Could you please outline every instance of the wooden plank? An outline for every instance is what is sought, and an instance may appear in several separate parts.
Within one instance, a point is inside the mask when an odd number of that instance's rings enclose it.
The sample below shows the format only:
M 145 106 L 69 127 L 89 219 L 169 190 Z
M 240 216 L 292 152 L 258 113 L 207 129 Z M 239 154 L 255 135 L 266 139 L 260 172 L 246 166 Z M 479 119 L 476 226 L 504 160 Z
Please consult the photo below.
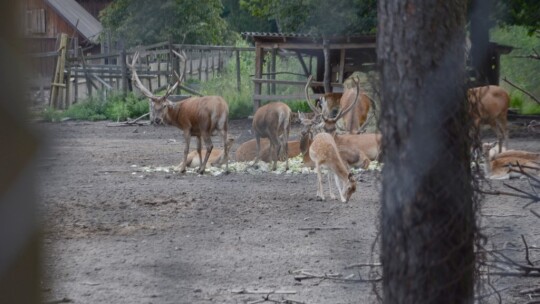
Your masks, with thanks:
M 325 46 L 321 43 L 312 44 L 298 43 L 290 43 L 286 42 L 282 43 L 276 42 L 278 43 L 260 43 L 262 48 L 268 49 L 273 48 L 289 49 L 293 50 L 296 49 L 323 50 Z M 333 50 L 334 49 L 376 49 L 376 43 L 355 43 L 347 44 L 329 44 L 329 49 Z
M 262 78 L 263 63 L 264 55 L 264 51 L 259 42 L 256 43 L 255 66 L 255 78 L 258 79 Z M 260 95 L 262 91 L 262 84 L 255 81 L 254 86 L 254 96 L 253 101 L 254 103 L 253 108 L 254 112 L 260 107 L 260 103 L 261 99 L 257 98 L 254 97 L 256 96 L 260 96 Z
M 306 85 L 306 81 L 283 80 L 262 79 L 258 79 L 254 78 L 251 80 L 255 83 L 270 83 L 274 84 L 293 85 L 304 86 Z M 323 82 L 313 81 L 311 85 L 312 87 L 321 86 L 324 84 Z M 334 82 L 330 84 L 333 87 L 341 87 L 344 85 L 341 83 Z
M 256 94 L 252 96 L 254 100 L 266 101 L 291 100 L 305 100 L 305 96 L 302 94 L 281 95 L 264 95 Z M 324 94 L 310 94 L 310 97 L 314 98 L 318 98 L 324 96 Z
M 256 47 L 244 47 L 226 46 L 222 46 L 200 45 L 190 45 L 176 44 L 174 45 L 176 48 L 180 48 L 188 50 L 212 50 L 233 51 L 255 51 Z
M 345 55 L 346 51 L 345 49 L 341 49 L 340 52 L 339 72 L 339 77 L 338 81 L 339 83 L 343 83 L 344 79 Z
M 237 87 L 237 91 L 240 92 L 241 92 L 241 73 L 240 68 L 241 70 L 240 61 L 240 51 L 236 50 L 235 52 L 236 58 L 236 69 Z

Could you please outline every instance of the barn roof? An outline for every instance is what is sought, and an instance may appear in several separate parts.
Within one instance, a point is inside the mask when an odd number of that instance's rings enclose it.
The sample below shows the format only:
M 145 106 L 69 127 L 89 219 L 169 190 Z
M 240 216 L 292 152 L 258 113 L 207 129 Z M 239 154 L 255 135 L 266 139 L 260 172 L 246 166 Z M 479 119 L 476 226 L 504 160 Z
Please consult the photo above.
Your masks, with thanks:
M 251 39 L 257 42 L 271 43 L 282 42 L 287 42 L 308 44 L 312 43 L 317 44 L 322 42 L 322 37 L 318 35 L 299 33 L 283 33 L 261 32 L 245 32 L 241 34 L 246 38 Z M 354 44 L 375 44 L 376 35 L 368 35 L 354 34 L 352 35 L 331 35 L 326 38 L 330 44 L 345 44 L 349 43 Z
M 46 0 L 44 1 L 73 27 L 78 29 L 77 30 L 84 38 L 93 43 L 97 43 L 99 36 L 103 29 L 102 24 L 79 4 L 74 0 Z

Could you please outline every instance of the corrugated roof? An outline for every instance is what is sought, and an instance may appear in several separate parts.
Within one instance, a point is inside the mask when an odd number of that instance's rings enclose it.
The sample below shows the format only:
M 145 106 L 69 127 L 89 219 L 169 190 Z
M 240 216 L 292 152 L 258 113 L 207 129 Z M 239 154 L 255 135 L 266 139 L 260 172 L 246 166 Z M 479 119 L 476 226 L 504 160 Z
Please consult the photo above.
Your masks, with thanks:
M 72 26 L 77 28 L 78 32 L 85 38 L 91 42 L 96 43 L 98 42 L 99 34 L 102 32 L 103 28 L 100 22 L 87 11 L 78 3 L 74 0 L 45 0 L 50 6 Z

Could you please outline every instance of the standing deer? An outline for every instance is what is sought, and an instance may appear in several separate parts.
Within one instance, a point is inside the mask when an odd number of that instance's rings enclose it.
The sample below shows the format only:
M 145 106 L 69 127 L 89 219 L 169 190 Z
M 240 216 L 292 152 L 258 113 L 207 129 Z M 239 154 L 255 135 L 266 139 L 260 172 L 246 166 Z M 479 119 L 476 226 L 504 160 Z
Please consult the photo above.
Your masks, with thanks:
M 138 52 L 133 56 L 132 63 L 128 65 L 132 72 L 132 79 L 141 92 L 150 99 L 151 109 L 154 114 L 154 121 L 157 123 L 164 123 L 175 126 L 182 130 L 185 142 L 184 155 L 183 161 L 180 166 L 180 172 L 185 173 L 191 137 L 196 137 L 197 141 L 197 151 L 199 159 L 203 159 L 201 153 L 202 148 L 200 143 L 204 140 L 206 150 L 206 154 L 198 170 L 198 174 L 203 174 L 208 160 L 212 151 L 213 147 L 211 136 L 218 132 L 221 133 L 224 147 L 224 161 L 226 165 L 226 172 L 228 172 L 228 153 L 227 142 L 228 120 L 228 106 L 226 102 L 222 97 L 218 96 L 191 97 L 176 103 L 171 102 L 168 98 L 180 83 L 184 77 L 176 75 L 178 79 L 173 86 L 167 89 L 165 95 L 161 96 L 156 96 L 152 93 L 143 85 L 138 76 L 135 67 L 139 54 Z
M 499 145 L 499 154 L 506 146 L 506 142 L 508 137 L 507 124 L 507 116 L 510 100 L 508 93 L 501 87 L 493 85 L 477 87 L 468 90 L 468 99 L 473 107 L 471 115 L 475 126 L 478 130 L 481 124 L 489 124 L 491 128 L 497 136 Z
M 351 196 L 356 190 L 356 182 L 352 174 L 344 163 L 341 157 L 336 144 L 332 135 L 323 132 L 316 135 L 309 149 L 309 154 L 315 165 L 318 181 L 317 197 L 323 200 L 325 200 L 322 182 L 321 170 L 321 166 L 327 167 L 330 171 L 328 175 L 328 181 L 330 197 L 334 199 L 335 197 L 332 191 L 330 176 L 330 172 L 331 172 L 334 177 L 340 196 L 341 202 L 348 202 Z
M 315 106 L 311 103 L 311 99 L 309 95 L 309 87 L 311 86 L 312 78 L 311 74 L 306 84 L 304 91 L 306 100 L 308 105 L 314 113 L 322 118 L 324 124 L 323 127 L 324 131 L 331 134 L 336 134 L 336 125 L 337 121 L 348 113 L 354 108 L 358 101 L 359 97 L 359 84 L 357 80 L 352 80 L 356 83 L 355 98 L 351 104 L 344 108 L 340 108 L 337 113 L 334 117 L 330 117 L 325 114 L 325 111 L 321 111 Z M 324 104 L 323 107 L 324 110 Z
M 280 154 L 288 155 L 288 151 L 287 144 L 290 131 L 291 113 L 289 106 L 282 102 L 271 102 L 259 108 L 254 115 L 252 126 L 254 132 L 257 145 L 257 155 L 252 166 L 256 166 L 260 158 L 260 154 L 261 146 L 260 142 L 261 138 L 268 138 L 270 142 L 270 155 L 275 156 L 273 160 L 272 170 L 276 170 L 277 166 L 277 161 Z M 286 161 L 286 170 L 289 169 L 287 156 Z

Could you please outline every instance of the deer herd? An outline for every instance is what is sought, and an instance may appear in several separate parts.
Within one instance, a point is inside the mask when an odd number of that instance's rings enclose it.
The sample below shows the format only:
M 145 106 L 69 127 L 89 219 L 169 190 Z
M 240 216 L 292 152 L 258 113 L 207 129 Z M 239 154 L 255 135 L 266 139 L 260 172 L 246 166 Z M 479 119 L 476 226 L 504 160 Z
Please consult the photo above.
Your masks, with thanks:
M 381 133 L 362 133 L 371 107 L 375 105 L 369 96 L 362 92 L 358 80 L 352 79 L 354 86 L 349 88 L 345 87 L 343 93 L 327 93 L 315 102 L 308 94 L 313 77 L 309 77 L 304 89 L 306 101 L 315 116 L 308 118 L 302 113 L 298 113 L 301 129 L 299 140 L 289 140 L 293 114 L 287 104 L 279 101 L 269 103 L 258 108 L 253 116 L 252 129 L 255 138 L 239 145 L 235 154 L 236 161 L 252 162 L 251 167 L 257 167 L 259 161 L 272 162 L 272 170 L 276 170 L 278 161 L 285 161 L 285 170 L 289 169 L 288 159 L 301 154 L 304 166 L 316 169 L 317 177 L 317 197 L 324 201 L 321 167 L 325 167 L 328 172 L 329 195 L 333 199 L 331 176 L 333 176 L 341 202 L 347 202 L 356 190 L 356 181 L 349 168 L 361 168 L 366 169 L 371 161 L 378 160 L 381 154 Z M 176 74 L 176 82 L 168 88 L 163 96 L 156 96 L 142 84 L 136 70 L 136 64 L 139 54 L 136 53 L 128 65 L 132 72 L 132 80 L 141 92 L 149 99 L 151 116 L 154 122 L 172 125 L 182 130 L 185 142 L 183 160 L 179 167 L 181 173 L 185 172 L 187 167 L 198 167 L 197 173 L 203 174 L 208 162 L 213 166 L 225 166 L 225 172 L 228 172 L 229 157 L 234 138 L 228 138 L 228 104 L 221 96 L 190 97 L 175 103 L 167 99 L 182 81 L 183 77 Z M 540 174 L 540 153 L 507 149 L 508 134 L 507 125 L 507 115 L 510 97 L 502 87 L 491 85 L 469 89 L 467 94 L 471 107 L 471 118 L 476 129 L 483 125 L 489 125 L 497 136 L 498 142 L 491 144 L 484 144 L 483 149 L 486 177 L 496 179 L 509 178 L 517 174 L 518 167 L 527 174 Z M 223 150 L 213 148 L 212 135 L 221 135 Z M 528 128 L 533 132 L 539 132 L 539 124 L 532 121 Z M 196 151 L 189 152 L 191 137 L 196 137 Z M 202 141 L 206 147 L 203 151 Z

